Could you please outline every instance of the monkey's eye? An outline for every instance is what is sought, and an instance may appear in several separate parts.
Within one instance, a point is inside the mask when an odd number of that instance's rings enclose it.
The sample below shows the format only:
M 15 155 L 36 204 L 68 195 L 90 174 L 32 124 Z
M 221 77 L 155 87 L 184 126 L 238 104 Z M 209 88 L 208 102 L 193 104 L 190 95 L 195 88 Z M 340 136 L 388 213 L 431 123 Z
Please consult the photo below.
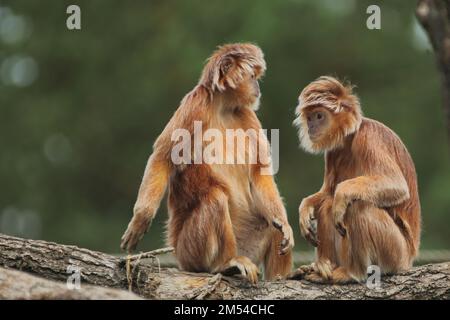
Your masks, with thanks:
M 257 78 L 256 77 L 255 74 L 252 74 L 251 77 L 253 79 Z
M 320 120 L 323 118 L 323 115 L 320 113 L 317 114 L 317 119 Z
M 307 121 L 311 121 L 312 120 L 311 116 L 307 116 Z

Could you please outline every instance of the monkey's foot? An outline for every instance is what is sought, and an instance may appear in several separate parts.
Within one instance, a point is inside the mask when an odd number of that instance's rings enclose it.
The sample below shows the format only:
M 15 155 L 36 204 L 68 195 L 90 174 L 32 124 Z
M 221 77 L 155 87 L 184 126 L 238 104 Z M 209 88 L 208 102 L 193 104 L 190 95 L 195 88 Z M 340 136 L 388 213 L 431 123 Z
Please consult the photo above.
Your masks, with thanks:
M 307 275 L 305 275 L 304 279 L 311 282 L 323 284 L 346 284 L 356 282 L 349 274 L 346 269 L 342 267 L 338 267 L 331 272 L 331 276 L 327 277 L 320 273 L 322 271 L 314 271 L 314 272 Z
M 342 284 L 353 283 L 357 282 L 356 280 L 351 277 L 349 272 L 343 267 L 339 267 L 332 271 L 331 280 L 333 284 Z
M 297 269 L 289 274 L 287 277 L 287 279 L 296 280 L 300 280 L 305 278 L 305 276 L 315 271 L 312 264 L 309 265 L 305 265 L 301 266 Z
M 258 267 L 248 258 L 244 256 L 239 256 L 230 260 L 219 272 L 226 276 L 230 276 L 240 274 L 247 279 L 250 283 L 255 284 L 257 283 L 259 274 L 260 273 Z
M 314 272 L 318 274 L 323 278 L 327 280 L 328 280 L 332 279 L 332 275 L 333 271 L 336 267 L 327 259 L 321 259 L 311 264 L 314 270 Z

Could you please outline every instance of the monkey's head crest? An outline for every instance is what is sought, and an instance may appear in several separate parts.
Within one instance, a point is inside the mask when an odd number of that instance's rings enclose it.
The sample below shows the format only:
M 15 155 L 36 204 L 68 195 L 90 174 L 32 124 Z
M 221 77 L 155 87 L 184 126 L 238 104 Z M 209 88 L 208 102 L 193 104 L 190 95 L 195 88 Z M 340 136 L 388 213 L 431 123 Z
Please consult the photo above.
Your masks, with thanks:
M 293 123 L 299 128 L 299 135 L 301 146 L 305 151 L 312 153 L 318 153 L 335 149 L 343 146 L 345 137 L 357 131 L 362 121 L 362 113 L 358 97 L 353 92 L 353 86 L 349 84 L 343 84 L 335 78 L 330 76 L 322 76 L 305 87 L 302 91 L 299 97 L 299 103 L 296 109 L 296 118 Z M 320 107 L 326 108 L 332 116 L 328 131 L 323 136 L 318 139 L 311 139 L 307 123 L 307 114 L 315 109 Z
M 212 92 L 224 92 L 227 88 L 236 89 L 243 80 L 249 75 L 254 76 L 258 79 L 263 75 L 266 69 L 266 64 L 262 50 L 256 45 L 249 43 L 236 43 L 234 44 L 227 44 L 219 47 L 207 61 L 200 79 L 199 83 L 208 89 Z

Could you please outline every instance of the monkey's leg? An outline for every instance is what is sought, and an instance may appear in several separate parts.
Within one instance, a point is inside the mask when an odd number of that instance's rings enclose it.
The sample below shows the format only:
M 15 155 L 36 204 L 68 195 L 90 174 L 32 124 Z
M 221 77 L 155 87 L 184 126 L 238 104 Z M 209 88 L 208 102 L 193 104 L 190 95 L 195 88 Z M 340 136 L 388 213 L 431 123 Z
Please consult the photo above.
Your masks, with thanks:
M 182 229 L 177 238 L 175 249 L 175 254 L 179 262 L 181 268 L 188 271 L 203 272 L 222 272 L 228 275 L 240 273 L 252 283 L 257 282 L 258 274 L 258 269 L 254 263 L 248 258 L 243 256 L 237 256 L 237 248 L 236 241 L 228 209 L 228 200 L 226 195 L 221 191 L 212 189 L 207 198 L 194 212 L 186 214 L 189 216 L 183 223 Z
M 271 228 L 266 231 L 271 233 L 268 247 L 267 252 L 265 256 L 264 263 L 264 276 L 265 280 L 271 280 L 275 279 L 279 277 L 285 278 L 291 271 L 292 267 L 292 250 L 288 250 L 286 254 L 281 255 L 279 254 L 281 242 L 283 238 L 283 234 L 277 230 Z
M 400 230 L 388 213 L 387 211 L 378 208 L 367 202 L 361 201 L 355 201 L 348 209 L 344 220 L 348 229 L 348 234 L 342 238 L 342 242 L 339 254 L 339 259 L 342 268 L 338 268 L 333 272 L 332 277 L 333 282 L 338 283 L 348 282 L 352 279 L 359 281 L 363 280 L 367 278 L 367 268 L 371 265 L 376 265 L 380 267 L 382 273 L 391 273 L 406 269 L 411 266 L 411 261 L 406 241 Z

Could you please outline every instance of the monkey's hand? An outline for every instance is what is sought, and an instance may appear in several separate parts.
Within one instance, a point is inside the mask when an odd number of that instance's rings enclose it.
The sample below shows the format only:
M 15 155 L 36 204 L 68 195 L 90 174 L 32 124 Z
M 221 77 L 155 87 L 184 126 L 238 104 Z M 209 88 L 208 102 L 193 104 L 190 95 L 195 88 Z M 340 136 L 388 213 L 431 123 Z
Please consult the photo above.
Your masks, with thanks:
M 282 240 L 281 240 L 279 253 L 280 255 L 284 255 L 290 251 L 294 246 L 294 242 L 293 231 L 289 224 L 286 222 L 281 222 L 278 218 L 274 218 L 272 221 L 273 226 L 281 232 L 283 236 Z
M 136 206 L 134 209 L 134 215 L 121 239 L 121 249 L 125 250 L 128 252 L 135 250 L 137 244 L 148 230 L 150 226 L 152 221 L 153 213 L 151 209 L 144 207 L 140 207 Z
M 316 218 L 314 214 L 314 206 L 312 206 L 308 203 L 307 199 L 303 199 L 301 203 L 299 208 L 300 228 L 301 233 L 304 238 L 311 243 L 314 247 L 318 247 L 317 232 L 317 222 Z
M 333 199 L 332 211 L 334 219 L 335 227 L 340 234 L 340 235 L 344 237 L 346 235 L 347 231 L 344 222 L 345 214 L 347 210 L 347 208 L 350 202 L 348 198 L 346 197 L 345 193 L 340 191 L 338 185 L 338 187 L 335 194 L 334 201 Z

